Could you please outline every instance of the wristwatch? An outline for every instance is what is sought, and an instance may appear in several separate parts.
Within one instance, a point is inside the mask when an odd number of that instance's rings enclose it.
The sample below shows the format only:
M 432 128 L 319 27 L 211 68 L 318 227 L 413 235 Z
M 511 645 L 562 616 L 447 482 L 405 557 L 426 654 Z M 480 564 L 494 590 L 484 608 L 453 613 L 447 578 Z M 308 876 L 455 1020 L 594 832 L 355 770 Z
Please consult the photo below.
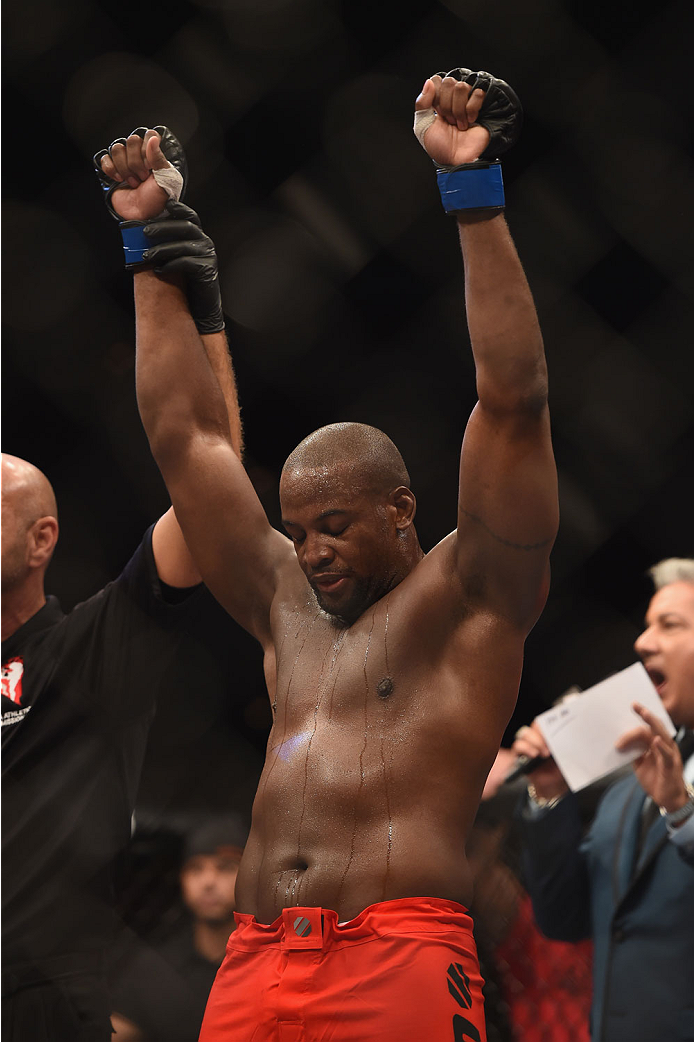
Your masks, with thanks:
M 683 806 L 672 812 L 668 812 L 662 807 L 659 808 L 661 814 L 664 818 L 667 826 L 676 826 L 688 819 L 694 812 L 694 788 L 691 784 L 686 784 L 686 790 L 689 798 Z
M 527 782 L 527 791 L 530 801 L 540 808 L 547 810 L 551 809 L 559 803 L 564 798 L 565 792 L 548 798 L 539 796 L 536 791 L 535 787 L 531 782 Z M 691 794 L 694 796 L 694 792 Z

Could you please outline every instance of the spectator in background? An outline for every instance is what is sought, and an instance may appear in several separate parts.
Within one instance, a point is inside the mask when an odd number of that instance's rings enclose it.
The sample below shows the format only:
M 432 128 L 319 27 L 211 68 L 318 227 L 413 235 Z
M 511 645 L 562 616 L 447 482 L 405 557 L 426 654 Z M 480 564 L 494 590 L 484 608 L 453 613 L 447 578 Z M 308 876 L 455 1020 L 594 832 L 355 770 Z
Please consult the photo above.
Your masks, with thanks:
M 593 1002 L 591 1016 L 591 1036 L 604 1042 L 644 1042 L 690 1040 L 694 1037 L 694 994 L 692 972 L 694 961 L 694 589 L 694 560 L 668 559 L 650 569 L 655 588 L 646 617 L 646 628 L 634 645 L 670 717 L 679 728 L 676 741 L 650 712 L 634 704 L 643 724 L 620 738 L 618 749 L 640 748 L 631 772 L 607 788 L 587 837 L 582 839 L 577 801 L 551 758 L 530 774 L 529 794 L 522 814 L 526 880 L 539 926 L 548 937 L 572 941 L 594 937 Z M 550 757 L 537 723 L 520 731 L 512 748 L 517 755 Z
M 588 1042 L 588 1015 L 590 1007 L 592 942 L 587 939 L 575 945 L 547 939 L 540 932 L 535 922 L 529 897 L 522 883 L 520 838 L 514 812 L 525 783 L 523 779 L 504 785 L 504 779 L 515 763 L 513 751 L 502 747 L 488 776 L 468 847 L 468 855 L 474 874 L 474 897 L 471 909 L 475 925 L 475 935 L 485 982 L 484 992 L 488 1042 Z M 585 791 L 580 815 L 586 823 L 592 818 L 603 784 Z
M 155 947 L 143 946 L 118 974 L 113 986 L 113 1014 L 114 1042 L 196 1042 L 210 989 L 223 958 L 230 933 L 235 929 L 235 882 L 246 836 L 235 818 L 209 819 L 193 828 L 186 837 L 180 876 L 181 899 L 188 913 L 184 921 L 165 942 Z

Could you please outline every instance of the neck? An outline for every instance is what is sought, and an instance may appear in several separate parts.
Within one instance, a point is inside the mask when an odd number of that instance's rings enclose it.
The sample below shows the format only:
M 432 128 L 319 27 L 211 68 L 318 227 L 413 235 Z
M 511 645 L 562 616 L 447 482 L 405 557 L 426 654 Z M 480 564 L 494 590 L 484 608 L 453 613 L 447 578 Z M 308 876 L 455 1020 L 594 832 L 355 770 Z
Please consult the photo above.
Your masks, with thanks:
M 409 556 L 411 563 L 411 567 L 414 568 L 425 555 L 423 550 L 415 536 L 413 544 L 409 552 Z
M 212 923 L 197 919 L 194 924 L 194 947 L 199 954 L 209 961 L 219 964 L 223 960 L 229 935 L 235 928 L 235 921 L 233 917 L 218 923 Z
M 2 598 L 1 623 L 1 635 L 3 642 L 13 635 L 16 631 L 45 605 L 46 599 L 43 584 L 43 577 L 39 576 L 37 581 L 33 578 L 20 586 L 4 592 Z
M 412 571 L 425 555 L 422 549 L 415 531 L 412 527 L 405 535 L 401 550 L 401 559 L 403 563 L 403 573 L 399 581 L 407 576 Z

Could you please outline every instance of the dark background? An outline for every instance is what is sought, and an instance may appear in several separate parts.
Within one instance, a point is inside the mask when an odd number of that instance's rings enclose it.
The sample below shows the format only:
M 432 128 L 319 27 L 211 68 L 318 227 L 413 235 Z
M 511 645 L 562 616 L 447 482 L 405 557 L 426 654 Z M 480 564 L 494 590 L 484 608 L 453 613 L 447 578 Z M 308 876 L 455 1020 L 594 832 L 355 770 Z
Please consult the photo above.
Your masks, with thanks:
M 586 687 L 628 664 L 650 592 L 644 570 L 662 557 L 692 555 L 692 177 L 691 2 L 531 0 L 351 3 L 334 0 L 240 0 L 123 4 L 78 0 L 32 0 L 4 7 L 4 168 L 3 449 L 38 464 L 54 484 L 61 512 L 61 541 L 47 584 L 67 609 L 114 577 L 168 501 L 136 414 L 131 280 L 123 273 L 118 229 L 103 207 L 91 166 L 92 153 L 139 125 L 167 124 L 185 143 L 191 171 L 187 201 L 198 210 L 220 256 L 225 311 L 244 413 L 248 469 L 274 523 L 278 472 L 287 453 L 310 430 L 337 419 L 369 422 L 389 432 L 404 454 L 419 501 L 418 530 L 426 550 L 454 525 L 459 445 L 475 395 L 455 228 L 441 209 L 431 164 L 411 133 L 413 102 L 427 74 L 458 65 L 486 69 L 509 80 L 525 104 L 522 141 L 504 158 L 508 219 L 538 304 L 549 359 L 555 447 L 560 477 L 562 524 L 553 559 L 553 587 L 545 613 L 529 638 L 520 700 L 506 737 L 573 684 Z M 141 792 L 142 815 L 166 813 L 181 806 L 248 808 L 261 762 L 268 719 L 258 653 L 249 638 L 220 617 L 220 635 L 196 634 L 199 649 L 221 642 L 225 652 L 213 667 L 185 661 L 155 725 Z

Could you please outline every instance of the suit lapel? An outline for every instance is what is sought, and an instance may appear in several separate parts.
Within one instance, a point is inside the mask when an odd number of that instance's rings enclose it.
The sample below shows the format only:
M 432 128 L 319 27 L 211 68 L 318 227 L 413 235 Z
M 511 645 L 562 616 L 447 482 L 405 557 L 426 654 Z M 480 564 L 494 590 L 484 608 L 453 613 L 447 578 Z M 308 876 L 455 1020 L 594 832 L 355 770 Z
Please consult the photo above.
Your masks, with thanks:
M 654 859 L 668 841 L 667 827 L 661 814 L 657 812 L 646 834 L 642 839 L 639 847 L 638 840 L 630 883 L 632 887 L 649 868 Z M 678 744 L 683 762 L 684 764 L 694 751 L 694 732 L 686 731 L 680 733 Z M 639 805 L 640 815 L 645 801 L 642 799 Z
M 623 898 L 631 885 L 639 837 L 641 817 L 645 794 L 634 778 L 626 788 L 625 798 L 615 838 L 613 869 L 613 896 L 615 909 Z
M 668 840 L 667 827 L 662 816 L 658 813 L 657 817 L 651 825 L 644 839 L 634 870 L 631 882 L 633 886 L 646 870 L 647 871 L 651 863 Z
M 613 882 L 615 911 L 648 868 L 668 840 L 666 824 L 659 813 L 652 823 L 640 845 L 641 822 L 646 796 L 636 779 L 626 792 L 624 805 L 616 838 Z

